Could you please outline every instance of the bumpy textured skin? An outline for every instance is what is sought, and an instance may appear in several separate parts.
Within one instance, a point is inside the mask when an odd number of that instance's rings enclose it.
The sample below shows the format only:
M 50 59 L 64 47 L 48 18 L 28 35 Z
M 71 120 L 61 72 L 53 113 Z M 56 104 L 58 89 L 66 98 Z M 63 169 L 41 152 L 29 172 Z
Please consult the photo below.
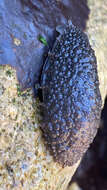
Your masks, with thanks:
M 46 62 L 43 69 L 41 82 L 43 95 L 43 123 L 42 125 L 43 135 L 50 150 L 55 160 L 63 166 L 71 166 L 77 162 L 83 155 L 86 151 L 90 144 L 93 140 L 96 134 L 99 124 L 101 109 L 101 98 L 99 88 L 99 84 L 97 72 L 97 65 L 95 56 L 93 51 L 89 43 L 87 36 L 81 31 L 73 25 L 68 25 L 65 29 L 62 35 L 61 34 L 55 43 L 51 53 L 50 53 Z

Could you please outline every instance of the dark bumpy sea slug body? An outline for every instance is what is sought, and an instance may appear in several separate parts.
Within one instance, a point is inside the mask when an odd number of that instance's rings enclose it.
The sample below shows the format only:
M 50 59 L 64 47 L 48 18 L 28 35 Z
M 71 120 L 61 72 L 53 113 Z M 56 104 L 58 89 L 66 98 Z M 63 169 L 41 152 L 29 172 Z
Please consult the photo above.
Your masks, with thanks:
M 83 155 L 86 151 L 90 144 L 93 140 L 96 134 L 99 123 L 101 111 L 101 98 L 99 88 L 99 84 L 97 72 L 97 65 L 95 56 L 93 51 L 90 45 L 86 34 L 81 31 L 73 25 L 68 25 L 65 29 L 63 33 L 56 41 L 52 50 L 47 59 L 43 69 L 41 83 L 43 95 L 43 104 L 44 102 L 43 111 L 43 123 L 41 127 L 43 131 L 43 135 L 50 150 L 55 160 L 63 166 L 71 166 L 77 162 Z

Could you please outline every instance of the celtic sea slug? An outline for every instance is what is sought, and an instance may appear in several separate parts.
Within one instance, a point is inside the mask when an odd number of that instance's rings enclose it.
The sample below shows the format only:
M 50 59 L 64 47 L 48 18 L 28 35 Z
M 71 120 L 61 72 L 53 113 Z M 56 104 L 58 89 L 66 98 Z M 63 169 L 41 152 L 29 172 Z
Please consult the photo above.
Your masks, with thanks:
M 49 54 L 42 71 L 41 83 L 43 99 L 43 122 L 41 126 L 46 143 L 55 160 L 62 166 L 71 166 L 77 162 L 84 154 L 93 140 L 97 132 L 99 125 L 101 109 L 101 98 L 99 88 L 99 84 L 97 72 L 97 65 L 96 58 L 92 49 L 89 43 L 88 38 L 85 33 L 84 33 L 72 24 L 71 25 L 67 25 L 62 34 L 56 40 L 51 52 Z

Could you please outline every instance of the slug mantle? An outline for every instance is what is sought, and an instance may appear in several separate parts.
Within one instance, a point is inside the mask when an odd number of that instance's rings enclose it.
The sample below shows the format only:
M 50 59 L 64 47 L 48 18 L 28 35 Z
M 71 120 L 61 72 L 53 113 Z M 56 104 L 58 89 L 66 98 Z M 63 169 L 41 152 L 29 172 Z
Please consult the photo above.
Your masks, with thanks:
M 48 57 L 43 68 L 41 82 L 42 91 L 43 95 L 43 105 L 42 109 L 43 113 L 43 122 L 41 127 L 43 131 L 43 135 L 46 143 L 55 160 L 56 161 L 63 166 L 71 166 L 77 162 L 84 154 L 93 140 L 97 132 L 99 125 L 101 110 L 101 98 L 99 88 L 99 84 L 97 72 L 97 64 L 95 55 L 89 43 L 88 37 L 83 32 L 73 25 L 69 23 L 66 27 L 61 35 L 56 40 L 51 52 Z

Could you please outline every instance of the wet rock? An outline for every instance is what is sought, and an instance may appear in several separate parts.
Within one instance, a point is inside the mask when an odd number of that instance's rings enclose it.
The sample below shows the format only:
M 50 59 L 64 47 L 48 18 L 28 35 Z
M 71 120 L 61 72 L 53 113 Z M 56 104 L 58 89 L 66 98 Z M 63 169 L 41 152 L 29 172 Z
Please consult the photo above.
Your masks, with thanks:
M 38 82 L 44 60 L 47 55 L 47 53 L 52 46 L 55 39 L 57 35 L 56 30 L 56 26 L 58 25 L 67 23 L 68 20 L 70 20 L 82 29 L 84 29 L 86 25 L 86 22 L 88 18 L 89 10 L 87 5 L 87 1 L 81 0 L 82 1 L 75 0 L 75 2 L 72 0 L 64 0 L 60 1 L 50 0 L 52 1 L 44 0 L 37 0 L 36 2 L 31 0 L 26 1 L 27 0 L 5 0 L 0 2 L 0 64 L 8 64 L 16 68 L 17 74 L 18 79 L 22 87 L 23 88 L 35 86 L 33 85 Z M 42 43 L 38 39 L 40 35 L 45 38 L 49 46 L 47 46 Z

